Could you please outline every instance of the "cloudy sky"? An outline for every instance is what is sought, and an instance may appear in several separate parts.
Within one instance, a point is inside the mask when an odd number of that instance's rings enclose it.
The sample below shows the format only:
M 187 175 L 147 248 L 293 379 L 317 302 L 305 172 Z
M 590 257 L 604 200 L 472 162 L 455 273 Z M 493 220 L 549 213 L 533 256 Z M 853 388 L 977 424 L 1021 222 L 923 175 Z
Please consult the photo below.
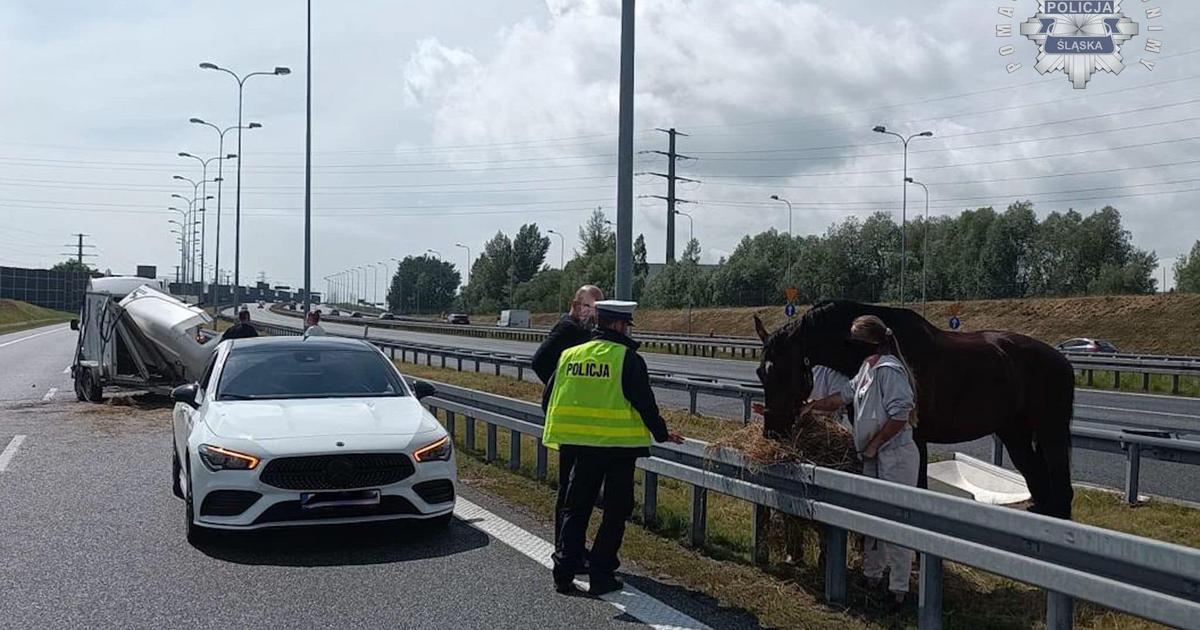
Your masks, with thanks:
M 909 174 L 930 185 L 932 214 L 1031 199 L 1040 214 L 1072 208 L 1087 212 L 1109 203 L 1121 210 L 1137 244 L 1172 259 L 1200 237 L 1200 63 L 1200 4 L 1178 0 L 1123 3 L 1143 31 L 1124 48 L 1127 67 L 1119 76 L 1099 72 L 1085 90 L 1073 90 L 1065 74 L 1038 75 L 1035 44 L 1020 36 L 997 39 L 996 25 L 1017 25 L 1036 11 L 1035 0 L 791 1 L 773 0 L 641 0 L 637 18 L 635 149 L 666 149 L 662 126 L 682 130 L 679 173 L 702 183 L 680 185 L 707 262 L 728 254 L 744 234 L 788 226 L 786 207 L 767 198 L 776 193 L 793 201 L 795 233 L 823 232 L 831 222 L 880 210 L 900 214 L 900 141 L 870 132 L 877 123 L 905 133 L 932 129 L 936 137 L 911 142 Z M 493 234 L 529 222 L 567 233 L 566 256 L 571 258 L 576 228 L 596 206 L 615 218 L 619 1 L 613 0 L 313 1 L 314 290 L 325 290 L 324 275 L 433 249 L 459 264 Z M 243 135 L 242 282 L 264 273 L 272 284 L 299 285 L 303 274 L 304 6 L 300 1 L 0 1 L 0 265 L 46 266 L 62 258 L 72 233 L 85 232 L 97 265 L 123 274 L 150 263 L 169 276 L 180 258 L 168 221 L 192 188 L 171 175 L 201 179 L 200 166 L 175 154 L 217 155 L 217 132 L 187 121 L 196 116 L 225 127 L 237 122 L 237 85 L 229 75 L 197 68 L 205 60 L 244 73 L 289 66 L 291 76 L 255 76 L 245 84 L 244 120 L 264 125 Z M 664 257 L 665 209 L 658 199 L 637 199 L 634 232 L 646 234 L 652 262 Z M 222 200 L 221 268 L 233 269 L 234 162 L 229 161 Z M 635 195 L 665 194 L 661 178 L 640 174 Z M 206 216 L 207 265 L 214 264 L 216 201 Z M 664 171 L 663 156 L 639 153 L 635 171 Z M 921 192 L 910 190 L 909 213 L 924 210 Z M 1147 34 L 1164 42 L 1159 54 L 1144 52 Z M 226 152 L 237 152 L 233 131 L 226 136 Z M 1143 11 L 1161 7 L 1163 16 L 1150 21 Z M 1000 6 L 1015 8 L 1012 20 L 998 13 Z M 680 250 L 689 226 L 680 219 Z M 557 239 L 548 262 L 559 264 Z

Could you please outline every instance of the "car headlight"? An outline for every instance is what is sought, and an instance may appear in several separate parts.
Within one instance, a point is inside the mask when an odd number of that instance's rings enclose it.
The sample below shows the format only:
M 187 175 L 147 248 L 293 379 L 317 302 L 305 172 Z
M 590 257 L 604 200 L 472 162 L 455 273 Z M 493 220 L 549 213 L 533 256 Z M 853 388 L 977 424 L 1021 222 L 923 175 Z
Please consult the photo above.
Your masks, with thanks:
M 419 462 L 444 461 L 448 461 L 452 453 L 452 444 L 448 436 L 446 436 L 426 446 L 419 449 L 414 452 L 414 459 Z
M 228 470 L 253 470 L 261 460 L 254 456 L 237 452 L 219 447 L 205 444 L 201 444 L 198 448 L 199 457 L 206 467 L 213 471 Z

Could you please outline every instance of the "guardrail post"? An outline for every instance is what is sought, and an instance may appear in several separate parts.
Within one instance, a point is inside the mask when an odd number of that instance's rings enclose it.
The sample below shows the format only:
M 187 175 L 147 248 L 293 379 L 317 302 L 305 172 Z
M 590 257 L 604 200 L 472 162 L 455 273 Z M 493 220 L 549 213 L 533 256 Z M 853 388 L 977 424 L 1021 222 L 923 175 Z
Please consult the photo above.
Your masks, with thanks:
M 476 373 L 480 372 L 480 361 L 478 357 L 476 357 L 475 360 L 475 371 Z
M 476 446 L 475 430 L 476 428 L 476 420 L 472 417 L 468 416 L 464 416 L 465 422 L 465 443 L 468 449 L 475 450 Z
M 390 352 L 390 357 L 392 361 L 395 361 L 395 352 L 396 348 L 393 346 L 389 348 Z
M 1094 385 L 1094 370 L 1090 369 L 1085 370 L 1086 376 L 1086 385 L 1090 387 Z
M 645 526 L 649 527 L 655 523 L 657 516 L 657 487 L 658 473 L 647 471 L 643 471 L 642 521 Z
M 517 368 L 517 379 L 518 381 L 522 381 L 524 372 L 523 366 L 518 365 Z
M 1127 445 L 1126 480 L 1125 486 L 1127 503 L 1133 505 L 1138 503 L 1138 495 L 1140 475 L 1140 455 L 1141 445 L 1136 443 L 1131 443 Z
M 1047 600 L 1046 625 L 1047 630 L 1070 630 L 1073 626 L 1073 601 L 1070 596 L 1057 592 L 1047 591 Z
M 847 590 L 847 530 L 826 525 L 822 528 L 825 541 L 825 598 L 828 603 L 845 603 Z
M 1120 390 L 1121 373 L 1117 370 L 1113 370 L 1113 390 Z
M 942 558 L 925 553 L 920 553 L 920 572 L 918 606 L 918 627 L 922 630 L 940 630 L 942 626 L 943 578 L 943 563 Z
M 689 399 L 689 415 L 697 415 L 697 407 L 698 391 L 693 387 L 689 385 L 688 387 Z
M 1150 384 L 1151 376 L 1148 372 L 1143 374 L 1143 380 L 1142 387 L 1143 391 L 1150 391 Z
M 547 449 L 540 438 L 535 438 L 536 461 L 535 462 L 535 478 L 539 481 L 545 481 L 547 474 Z
M 456 438 L 456 416 L 454 412 L 446 411 L 445 414 L 445 422 L 446 430 L 452 442 Z
M 444 369 L 446 368 L 446 358 L 447 358 L 445 354 L 441 354 L 440 356 L 441 364 L 441 368 Z
M 762 505 L 754 504 L 753 509 L 752 536 L 752 562 L 757 566 L 766 566 L 769 562 L 768 536 L 771 513 L 770 509 Z
M 994 434 L 992 435 L 993 442 L 993 448 L 992 461 L 993 465 L 999 466 L 1003 466 L 1003 444 L 998 435 Z
M 752 402 L 750 394 L 744 394 L 742 398 L 743 404 L 743 418 L 744 424 L 748 424 L 752 417 Z
M 694 485 L 691 488 L 691 519 L 689 535 L 689 541 L 692 546 L 697 548 L 702 546 L 706 537 L 707 503 L 707 489 Z
M 514 429 L 510 431 L 510 449 L 508 467 L 511 470 L 515 471 L 519 469 L 521 464 L 521 433 Z
M 1172 377 L 1172 395 L 1179 395 L 1180 391 L 1180 375 L 1175 373 Z
M 494 371 L 496 376 L 500 376 L 501 372 L 501 366 L 499 362 L 496 362 L 494 365 L 495 370 Z
M 428 351 L 426 353 L 426 365 L 430 367 L 432 366 L 432 352 Z
M 490 423 L 486 423 L 486 449 L 485 460 L 489 463 L 493 462 L 497 457 L 497 425 Z
M 462 370 L 462 359 L 461 357 L 457 357 L 457 371 L 461 372 Z

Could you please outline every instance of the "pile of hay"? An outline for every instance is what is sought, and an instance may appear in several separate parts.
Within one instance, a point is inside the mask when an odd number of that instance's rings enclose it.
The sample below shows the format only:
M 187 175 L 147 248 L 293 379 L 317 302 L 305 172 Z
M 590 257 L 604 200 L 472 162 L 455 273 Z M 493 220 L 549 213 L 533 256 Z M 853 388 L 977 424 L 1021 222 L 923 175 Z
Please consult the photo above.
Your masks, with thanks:
M 849 472 L 861 472 L 861 462 L 858 456 L 851 431 L 831 416 L 809 413 L 797 420 L 791 437 L 784 439 L 768 439 L 763 436 L 763 423 L 754 422 L 712 444 L 712 447 L 728 448 L 742 453 L 752 469 L 780 463 L 807 463 Z

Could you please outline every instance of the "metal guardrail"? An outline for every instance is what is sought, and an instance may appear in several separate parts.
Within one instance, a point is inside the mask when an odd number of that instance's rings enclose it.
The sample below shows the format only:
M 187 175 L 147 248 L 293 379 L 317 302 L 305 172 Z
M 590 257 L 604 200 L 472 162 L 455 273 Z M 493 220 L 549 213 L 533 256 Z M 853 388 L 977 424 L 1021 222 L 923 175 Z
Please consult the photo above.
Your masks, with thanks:
M 1177 433 L 1199 433 L 1200 426 L 1187 427 L 1175 422 L 1166 427 L 1159 418 L 1128 424 L 1121 424 L 1111 418 L 1086 416 L 1077 411 L 1073 421 L 1115 427 L 1111 429 L 1072 426 L 1072 447 L 1124 455 L 1126 459 L 1124 495 L 1129 503 L 1136 503 L 1139 497 L 1141 460 L 1145 458 L 1200 466 L 1200 442 L 1171 437 Z M 515 368 L 518 379 L 523 379 L 525 370 L 530 369 L 530 359 L 524 356 L 478 352 L 368 337 L 364 329 L 364 339 L 385 350 L 394 361 L 418 363 L 423 354 L 426 366 L 434 366 L 434 357 L 439 357 L 441 369 L 450 367 L 448 361 L 456 362 L 457 371 L 463 371 L 465 361 L 478 373 L 485 364 L 493 365 L 495 375 L 500 375 L 503 367 Z M 669 374 L 651 373 L 651 382 L 654 387 L 687 392 L 689 396 L 689 413 L 696 415 L 700 395 L 736 399 L 742 402 L 742 419 L 745 424 L 752 418 L 752 403 L 763 401 L 761 386 L 716 381 L 699 377 L 685 377 Z M 302 333 L 301 329 L 261 323 L 254 326 L 270 334 L 294 335 Z M 1003 465 L 1003 446 L 998 437 L 993 436 L 992 464 Z
M 1070 360 L 1076 371 L 1082 373 L 1088 386 L 1094 386 L 1095 372 L 1113 372 L 1113 389 L 1121 389 L 1123 374 L 1141 374 L 1141 390 L 1150 391 L 1152 375 L 1172 376 L 1171 393 L 1178 396 L 1181 392 L 1181 377 L 1200 377 L 1200 357 L 1121 353 L 1064 353 Z M 761 349 L 761 343 L 757 338 L 729 336 L 710 337 L 706 336 L 644 331 L 635 331 L 636 338 L 646 347 L 665 351 L 672 354 L 707 357 L 727 356 L 737 358 L 757 358 Z M 407 320 L 383 320 L 372 318 L 326 317 L 331 322 L 371 326 L 392 329 L 403 329 L 444 334 L 533 342 L 541 341 L 549 331 L 541 328 L 507 328 L 473 325 L 457 325 Z M 273 312 L 298 317 L 298 313 L 282 310 Z
M 644 473 L 642 517 L 649 524 L 656 519 L 659 475 L 689 484 L 691 497 L 690 541 L 696 546 L 705 540 L 708 491 L 712 491 L 753 503 L 752 560 L 761 565 L 769 560 L 765 537 L 770 509 L 822 523 L 825 548 L 825 599 L 833 604 L 846 602 L 847 532 L 853 531 L 908 547 L 920 552 L 919 628 L 941 629 L 944 562 L 956 562 L 1047 590 L 1046 627 L 1056 630 L 1073 627 L 1073 599 L 1082 599 L 1150 620 L 1180 627 L 1195 627 L 1200 615 L 1200 550 L 996 506 L 810 465 L 777 465 L 761 469 L 748 466 L 738 452 L 690 440 L 683 445 L 652 446 L 651 457 L 637 462 Z M 508 468 L 520 468 L 522 442 L 533 439 L 536 478 L 545 480 L 548 454 L 541 441 L 543 414 L 537 405 L 445 384 L 436 384 L 439 393 L 424 400 L 433 412 L 442 411 L 450 435 L 458 434 L 458 419 L 463 419 L 464 440 L 473 449 L 477 448 L 476 424 L 483 421 L 486 433 L 485 456 L 489 462 L 498 460 L 498 428 L 510 431 Z

